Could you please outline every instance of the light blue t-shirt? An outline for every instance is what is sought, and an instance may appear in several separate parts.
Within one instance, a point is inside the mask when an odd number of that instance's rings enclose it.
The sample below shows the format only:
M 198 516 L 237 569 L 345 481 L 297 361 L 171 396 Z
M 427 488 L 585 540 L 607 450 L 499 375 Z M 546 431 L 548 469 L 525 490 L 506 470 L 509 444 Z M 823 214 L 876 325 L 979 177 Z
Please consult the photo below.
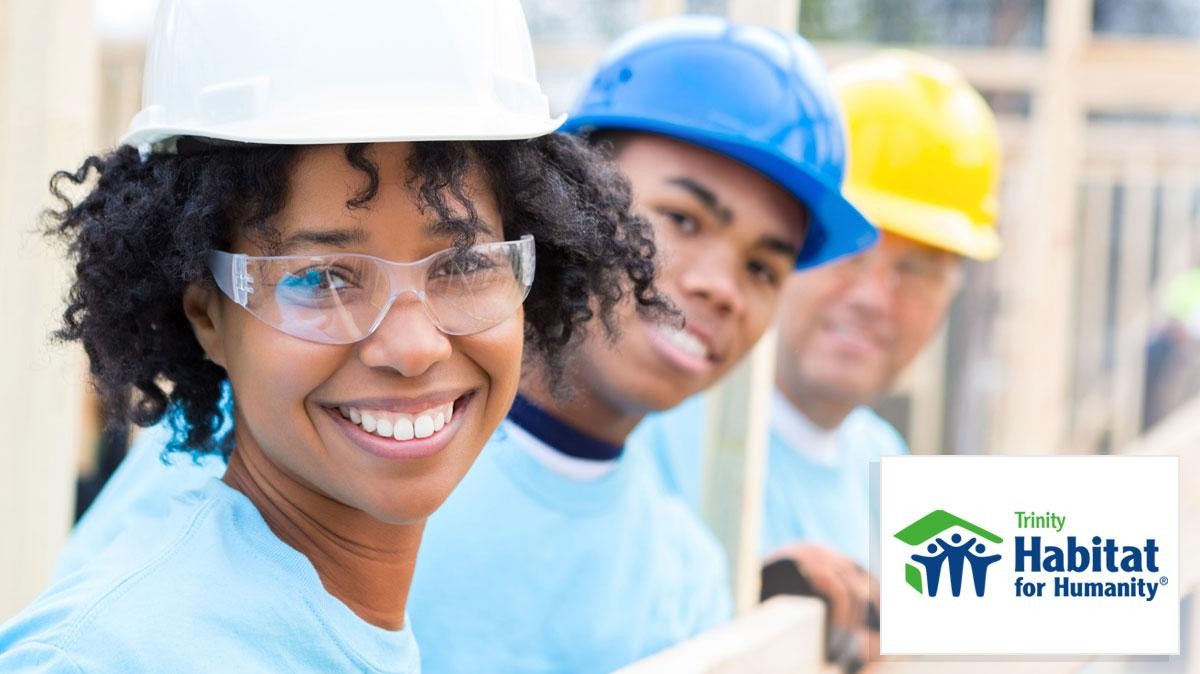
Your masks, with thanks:
M 53 579 L 60 579 L 85 565 L 100 553 L 137 519 L 159 517 L 166 514 L 173 498 L 181 493 L 199 488 L 213 478 L 223 476 L 227 464 L 219 455 L 207 455 L 195 460 L 191 455 L 177 452 L 170 454 L 165 465 L 160 455 L 173 435 L 170 425 L 165 420 L 141 432 L 120 465 L 73 529 L 56 562 Z
M 895 429 L 867 406 L 858 407 L 830 434 L 828 450 L 823 452 L 814 433 L 796 430 L 805 426 L 816 427 L 780 395 L 776 395 L 773 406 L 764 495 L 764 517 L 760 549 L 765 557 L 787 545 L 801 541 L 826 545 L 847 555 L 864 568 L 869 568 L 870 541 L 878 526 L 878 506 L 872 504 L 871 464 L 884 456 L 908 454 L 907 444 Z
M 682 502 L 665 494 L 650 471 L 636 470 L 624 455 L 609 472 L 590 481 L 567 476 L 535 458 L 532 449 L 551 451 L 506 419 L 458 488 L 429 520 L 419 557 L 409 603 L 427 674 L 476 674 L 482 672 L 604 674 L 726 621 L 733 614 L 725 558 L 718 544 Z
M 710 400 L 703 394 L 697 394 L 670 410 L 647 416 L 635 429 L 626 442 L 629 454 L 652 458 L 636 462 L 639 468 L 651 471 L 669 493 L 681 499 L 696 513 L 701 513 L 703 505 L 703 455 L 707 430 L 707 407 Z
M 871 528 L 871 463 L 884 456 L 909 453 L 905 441 L 891 425 L 866 406 L 854 409 L 837 429 L 829 433 L 829 447 L 811 446 L 823 442 L 818 432 L 797 432 L 797 427 L 811 424 L 776 391 L 772 399 L 770 430 L 763 498 L 763 522 L 759 550 L 765 558 L 784 546 L 799 541 L 820 543 L 837 549 L 868 569 Z M 630 441 L 631 450 L 652 453 L 659 478 L 667 491 L 678 495 L 698 513 L 702 505 L 704 476 L 702 462 L 706 398 L 697 395 L 675 409 L 649 417 L 636 429 Z
M 155 674 L 222 671 L 244 673 L 368 671 L 410 674 L 420 671 L 418 650 L 410 630 L 388 631 L 365 622 L 325 590 L 310 560 L 275 536 L 248 498 L 218 480 L 210 479 L 199 489 L 169 498 L 163 515 L 133 522 L 92 561 L 54 583 L 26 609 L 0 627 L 0 672 Z

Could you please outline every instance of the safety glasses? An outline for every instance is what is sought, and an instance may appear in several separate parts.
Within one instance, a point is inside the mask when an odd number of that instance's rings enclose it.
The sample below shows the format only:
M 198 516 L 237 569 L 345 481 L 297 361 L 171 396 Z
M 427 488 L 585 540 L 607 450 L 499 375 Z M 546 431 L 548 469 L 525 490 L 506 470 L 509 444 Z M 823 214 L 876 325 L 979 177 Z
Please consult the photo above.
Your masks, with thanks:
M 399 297 L 411 292 L 435 327 L 449 335 L 471 335 L 498 325 L 513 314 L 526 298 L 534 278 L 535 252 L 533 236 L 527 235 L 518 240 L 447 249 L 415 262 L 399 263 L 363 254 L 333 254 L 302 256 L 252 256 L 213 250 L 208 261 L 216 283 L 225 294 L 263 322 L 287 334 L 310 341 L 331 344 L 349 344 L 371 336 Z

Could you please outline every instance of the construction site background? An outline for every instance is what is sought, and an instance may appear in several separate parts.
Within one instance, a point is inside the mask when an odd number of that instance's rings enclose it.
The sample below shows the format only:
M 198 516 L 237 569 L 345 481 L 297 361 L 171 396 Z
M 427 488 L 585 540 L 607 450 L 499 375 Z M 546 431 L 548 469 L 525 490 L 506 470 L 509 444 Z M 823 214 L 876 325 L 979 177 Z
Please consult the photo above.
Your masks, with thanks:
M 1200 481 L 1192 467 L 1200 421 L 1200 332 L 1168 313 L 1167 288 L 1200 261 L 1200 2 L 1182 0 L 523 0 L 536 44 L 539 74 L 557 112 L 567 108 L 591 66 L 614 37 L 650 19 L 687 12 L 712 13 L 798 31 L 815 42 L 830 67 L 889 45 L 922 51 L 957 65 L 993 106 L 1000 120 L 1005 160 L 1000 226 L 1006 247 L 996 263 L 967 265 L 966 283 L 941 334 L 876 408 L 900 430 L 915 453 L 1046 455 L 1132 453 L 1181 455 L 1185 577 L 1200 583 L 1191 533 L 1200 522 L 1194 500 Z M 0 0 L 0 267 L 11 281 L 0 293 L 7 323 L 0 332 L 0 418 L 0 524 L 11 544 L 0 547 L 0 620 L 13 614 L 41 589 L 75 515 L 77 479 L 96 470 L 103 421 L 87 386 L 83 355 L 49 341 L 61 310 L 67 273 L 62 254 L 37 235 L 38 213 L 50 204 L 46 181 L 53 170 L 76 166 L 88 153 L 114 144 L 139 104 L 144 41 L 155 0 Z M 815 656 L 809 670 L 773 669 L 779 644 L 819 644 L 820 612 L 801 602 L 753 610 L 723 634 L 630 671 L 822 671 Z M 1079 663 L 943 663 L 948 671 L 1080 671 Z M 1092 664 L 1088 671 L 1192 671 L 1186 655 L 1153 662 Z M 880 671 L 932 671 L 938 663 L 884 663 Z M 1185 616 L 1185 652 L 1195 625 Z M 748 363 L 743 377 L 760 388 Z M 754 570 L 743 563 L 737 572 L 747 579 Z

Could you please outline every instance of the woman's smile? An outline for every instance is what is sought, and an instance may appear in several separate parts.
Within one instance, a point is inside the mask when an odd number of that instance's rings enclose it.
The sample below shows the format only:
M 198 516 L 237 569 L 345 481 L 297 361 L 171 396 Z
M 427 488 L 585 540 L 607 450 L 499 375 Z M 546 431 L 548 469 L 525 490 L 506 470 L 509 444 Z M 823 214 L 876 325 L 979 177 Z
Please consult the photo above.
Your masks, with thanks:
M 421 400 L 380 400 L 322 408 L 333 418 L 339 429 L 355 446 L 377 457 L 394 460 L 425 458 L 436 454 L 447 446 L 466 422 L 467 414 L 477 390 L 473 389 L 457 395 L 426 396 Z M 432 398 L 449 402 L 428 402 Z

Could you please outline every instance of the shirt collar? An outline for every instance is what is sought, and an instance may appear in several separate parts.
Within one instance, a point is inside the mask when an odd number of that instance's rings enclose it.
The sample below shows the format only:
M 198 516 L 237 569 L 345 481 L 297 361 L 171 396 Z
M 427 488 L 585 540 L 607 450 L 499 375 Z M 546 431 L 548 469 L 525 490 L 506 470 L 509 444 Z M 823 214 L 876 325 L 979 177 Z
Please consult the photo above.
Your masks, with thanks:
M 554 472 L 569 478 L 586 481 L 599 478 L 612 470 L 623 452 L 625 446 L 603 442 L 583 433 L 563 422 L 522 395 L 518 394 L 507 418 L 519 432 L 513 435 L 520 445 L 541 464 Z
M 792 450 L 814 462 L 826 466 L 833 466 L 839 461 L 839 451 L 837 441 L 839 427 L 834 429 L 825 429 L 813 422 L 780 391 L 776 388 L 772 391 L 770 416 L 772 429 Z

